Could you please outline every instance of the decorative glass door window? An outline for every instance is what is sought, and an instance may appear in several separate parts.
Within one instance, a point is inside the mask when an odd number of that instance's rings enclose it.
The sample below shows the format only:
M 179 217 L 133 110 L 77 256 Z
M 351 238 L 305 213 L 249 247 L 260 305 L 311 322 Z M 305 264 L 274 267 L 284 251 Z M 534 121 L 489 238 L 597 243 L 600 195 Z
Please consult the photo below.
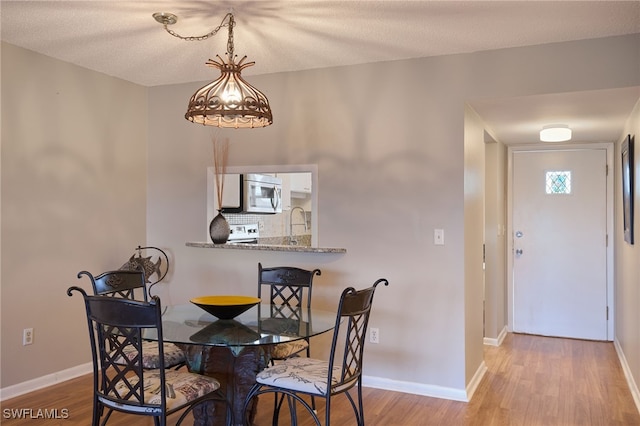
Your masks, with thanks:
M 546 194 L 571 194 L 571 171 L 547 171 L 546 174 Z

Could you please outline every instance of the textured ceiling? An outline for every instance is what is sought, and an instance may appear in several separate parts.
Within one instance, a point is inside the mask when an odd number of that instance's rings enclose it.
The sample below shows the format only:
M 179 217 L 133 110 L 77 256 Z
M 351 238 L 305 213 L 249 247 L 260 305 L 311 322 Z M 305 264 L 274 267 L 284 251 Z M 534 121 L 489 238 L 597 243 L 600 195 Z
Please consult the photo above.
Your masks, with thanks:
M 216 36 L 205 41 L 189 42 L 170 36 L 151 16 L 154 12 L 171 12 L 178 15 L 178 23 L 170 27 L 176 32 L 189 36 L 205 34 L 218 25 L 227 11 L 235 14 L 235 53 L 257 63 L 242 74 L 262 74 L 439 55 L 620 35 L 640 32 L 640 1 L 607 1 L 593 2 L 571 1 L 232 1 L 2 1 L 0 5 L 0 34 L 3 41 L 113 76 L 147 86 L 213 80 L 217 72 L 203 65 L 206 60 L 226 51 L 227 30 L 223 28 Z M 505 101 L 481 105 L 498 119 L 499 111 L 509 112 L 514 107 L 504 105 Z M 493 126 L 497 133 L 504 127 L 496 121 Z

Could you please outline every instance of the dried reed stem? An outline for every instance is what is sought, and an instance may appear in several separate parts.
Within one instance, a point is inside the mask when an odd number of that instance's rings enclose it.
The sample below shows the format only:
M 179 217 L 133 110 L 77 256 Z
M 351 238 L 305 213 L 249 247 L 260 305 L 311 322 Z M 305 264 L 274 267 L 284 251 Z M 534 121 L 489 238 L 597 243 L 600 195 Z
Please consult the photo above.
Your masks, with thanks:
M 225 176 L 228 159 L 229 145 L 229 139 L 220 140 L 214 136 L 213 141 L 214 171 L 216 178 L 216 194 L 219 209 L 222 209 L 222 202 Z

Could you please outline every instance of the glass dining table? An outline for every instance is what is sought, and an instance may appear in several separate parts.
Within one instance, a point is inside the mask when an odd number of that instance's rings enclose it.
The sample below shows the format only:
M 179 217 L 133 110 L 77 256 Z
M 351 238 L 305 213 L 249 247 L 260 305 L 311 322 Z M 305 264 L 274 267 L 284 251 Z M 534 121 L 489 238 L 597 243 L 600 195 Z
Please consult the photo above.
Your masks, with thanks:
M 163 307 L 163 338 L 165 342 L 175 343 L 184 350 L 189 371 L 214 377 L 219 381 L 233 413 L 233 425 L 243 425 L 243 415 L 242 411 L 246 395 L 255 382 L 256 375 L 270 362 L 270 350 L 275 344 L 295 341 L 315 336 L 332 330 L 335 326 L 336 316 L 335 312 L 306 308 L 290 309 L 279 305 L 259 304 L 231 320 L 220 320 L 193 304 Z M 221 403 L 201 403 L 193 410 L 194 426 L 207 426 L 215 424 L 227 424 L 227 407 Z M 252 425 L 258 400 L 248 408 L 247 417 Z M 158 339 L 153 331 L 142 337 L 149 340 Z

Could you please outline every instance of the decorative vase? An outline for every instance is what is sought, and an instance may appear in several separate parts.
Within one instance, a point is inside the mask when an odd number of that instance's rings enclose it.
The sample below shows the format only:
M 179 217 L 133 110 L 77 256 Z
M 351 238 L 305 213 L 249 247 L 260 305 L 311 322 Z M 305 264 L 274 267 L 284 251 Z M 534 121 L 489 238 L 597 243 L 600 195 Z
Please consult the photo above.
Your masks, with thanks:
M 214 244 L 225 244 L 228 240 L 230 233 L 230 227 L 226 219 L 218 209 L 218 214 L 214 217 L 210 224 L 209 229 L 210 236 Z

